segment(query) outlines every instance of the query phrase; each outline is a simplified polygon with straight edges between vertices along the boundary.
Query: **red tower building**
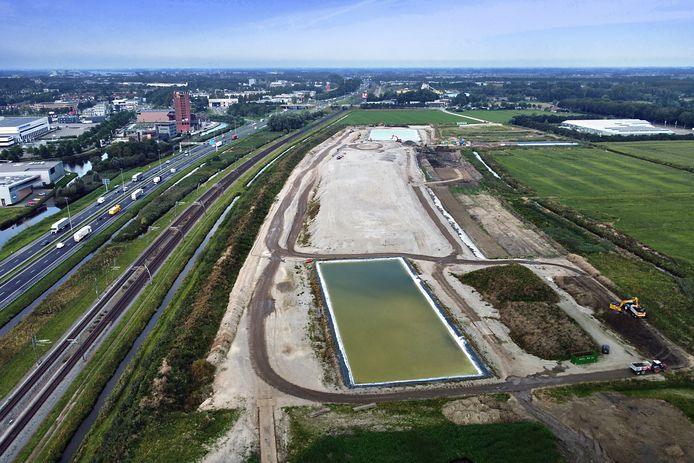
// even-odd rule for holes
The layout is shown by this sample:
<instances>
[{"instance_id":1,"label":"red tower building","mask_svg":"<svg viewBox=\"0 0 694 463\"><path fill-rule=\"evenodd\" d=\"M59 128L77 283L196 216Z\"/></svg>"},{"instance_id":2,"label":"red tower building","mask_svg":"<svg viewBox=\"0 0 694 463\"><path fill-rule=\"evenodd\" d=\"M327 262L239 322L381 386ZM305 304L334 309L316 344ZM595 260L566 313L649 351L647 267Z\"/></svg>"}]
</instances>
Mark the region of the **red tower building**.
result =
<instances>
[{"instance_id":1,"label":"red tower building","mask_svg":"<svg viewBox=\"0 0 694 463\"><path fill-rule=\"evenodd\" d=\"M186 91L174 91L173 98L173 104L175 112L176 128L177 133L190 133L191 129L191 114L189 93Z\"/></svg>"}]
</instances>

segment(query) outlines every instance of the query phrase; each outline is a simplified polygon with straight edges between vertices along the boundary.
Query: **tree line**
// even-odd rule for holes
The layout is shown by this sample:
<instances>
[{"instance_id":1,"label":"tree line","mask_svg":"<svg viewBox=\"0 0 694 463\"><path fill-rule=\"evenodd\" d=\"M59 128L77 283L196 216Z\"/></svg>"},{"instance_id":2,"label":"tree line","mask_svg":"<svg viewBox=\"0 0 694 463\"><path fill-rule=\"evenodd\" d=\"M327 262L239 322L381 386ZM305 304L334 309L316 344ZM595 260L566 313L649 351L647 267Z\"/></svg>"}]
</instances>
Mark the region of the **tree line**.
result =
<instances>
[{"instance_id":1,"label":"tree line","mask_svg":"<svg viewBox=\"0 0 694 463\"><path fill-rule=\"evenodd\" d=\"M320 118L324 115L324 111L316 111L312 112L308 111L289 111L271 115L268 119L268 128L272 131L283 131L287 132L298 129L302 127L312 120Z\"/></svg>"}]
</instances>

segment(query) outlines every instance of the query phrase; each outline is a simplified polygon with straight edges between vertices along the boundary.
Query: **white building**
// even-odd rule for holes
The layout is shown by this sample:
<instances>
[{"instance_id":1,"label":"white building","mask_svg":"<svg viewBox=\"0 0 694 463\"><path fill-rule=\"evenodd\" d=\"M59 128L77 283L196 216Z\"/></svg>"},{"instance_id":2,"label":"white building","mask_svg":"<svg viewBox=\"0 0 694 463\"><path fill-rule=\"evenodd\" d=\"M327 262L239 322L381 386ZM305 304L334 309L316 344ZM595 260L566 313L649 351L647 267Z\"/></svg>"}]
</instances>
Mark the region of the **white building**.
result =
<instances>
[{"instance_id":1,"label":"white building","mask_svg":"<svg viewBox=\"0 0 694 463\"><path fill-rule=\"evenodd\" d=\"M36 187L55 183L62 178L65 174L62 161L32 161L30 162L18 162L0 163L0 177L31 176L37 176L35 183Z\"/></svg>"},{"instance_id":2,"label":"white building","mask_svg":"<svg viewBox=\"0 0 694 463\"><path fill-rule=\"evenodd\" d=\"M239 98L208 98L208 106L211 108L217 107L226 108L230 106L239 102Z\"/></svg>"},{"instance_id":3,"label":"white building","mask_svg":"<svg viewBox=\"0 0 694 463\"><path fill-rule=\"evenodd\" d=\"M0 176L0 206L7 206L15 204L33 193L33 186L40 177L37 175L15 175L13 176Z\"/></svg>"},{"instance_id":4,"label":"white building","mask_svg":"<svg viewBox=\"0 0 694 463\"><path fill-rule=\"evenodd\" d=\"M16 142L14 137L13 136L5 135L0 135L0 150L6 149L12 147Z\"/></svg>"},{"instance_id":5,"label":"white building","mask_svg":"<svg viewBox=\"0 0 694 463\"><path fill-rule=\"evenodd\" d=\"M48 117L4 117L0 116L0 137L12 137L18 143L22 143L29 142L47 133L50 129Z\"/></svg>"},{"instance_id":6,"label":"white building","mask_svg":"<svg viewBox=\"0 0 694 463\"><path fill-rule=\"evenodd\" d=\"M82 113L83 116L91 116L102 117L106 116L110 114L110 104L107 102L98 103L92 107L85 109Z\"/></svg>"},{"instance_id":7,"label":"white building","mask_svg":"<svg viewBox=\"0 0 694 463\"><path fill-rule=\"evenodd\" d=\"M567 120L561 123L561 127L577 131L583 133L588 133L603 136L612 136L616 135L623 136L637 136L665 134L674 134L671 130L655 127L647 121L636 119L598 119L594 120Z\"/></svg>"}]
</instances>

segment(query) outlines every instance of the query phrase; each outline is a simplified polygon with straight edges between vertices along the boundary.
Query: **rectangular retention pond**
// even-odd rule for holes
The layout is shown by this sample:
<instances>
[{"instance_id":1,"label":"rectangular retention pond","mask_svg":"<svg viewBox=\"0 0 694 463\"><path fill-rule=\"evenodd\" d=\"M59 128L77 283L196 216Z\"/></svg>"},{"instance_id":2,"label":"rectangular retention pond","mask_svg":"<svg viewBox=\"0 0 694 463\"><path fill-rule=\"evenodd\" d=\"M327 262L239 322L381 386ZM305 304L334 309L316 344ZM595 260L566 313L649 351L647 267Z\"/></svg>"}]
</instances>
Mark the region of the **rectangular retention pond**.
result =
<instances>
[{"instance_id":1,"label":"rectangular retention pond","mask_svg":"<svg viewBox=\"0 0 694 463\"><path fill-rule=\"evenodd\" d=\"M316 265L330 315L333 333L339 346L342 366L351 386L361 386L417 382L486 376L485 369L462 336L443 314L419 279L402 257L385 259L324 261Z\"/></svg>"},{"instance_id":2,"label":"rectangular retention pond","mask_svg":"<svg viewBox=\"0 0 694 463\"><path fill-rule=\"evenodd\" d=\"M369 138L374 141L393 141L395 136L399 138L403 141L421 142L421 139L417 130L408 128L375 128L370 130L369 134Z\"/></svg>"}]
</instances>

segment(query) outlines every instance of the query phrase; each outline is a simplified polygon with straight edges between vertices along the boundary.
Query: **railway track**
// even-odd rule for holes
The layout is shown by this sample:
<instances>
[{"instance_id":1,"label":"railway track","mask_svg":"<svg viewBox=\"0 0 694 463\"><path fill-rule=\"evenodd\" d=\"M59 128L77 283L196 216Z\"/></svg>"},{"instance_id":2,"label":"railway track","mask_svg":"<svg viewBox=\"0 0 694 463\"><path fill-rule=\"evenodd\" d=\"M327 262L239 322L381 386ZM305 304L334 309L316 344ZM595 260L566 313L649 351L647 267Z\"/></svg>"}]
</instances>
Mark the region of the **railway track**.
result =
<instances>
[{"instance_id":1,"label":"railway track","mask_svg":"<svg viewBox=\"0 0 694 463\"><path fill-rule=\"evenodd\" d=\"M153 242L133 264L106 292L99 300L39 365L12 393L0 409L0 422L6 419L10 414L43 379L48 381L32 401L0 439L0 457L4 454L62 382L83 357L96 342L109 325L119 318L137 296L190 229L212 204L242 175L271 153L283 146L296 140L315 128L333 119L343 112L336 112L324 117L294 134L267 147L243 163L223 178L213 187L208 190L194 203L181 213L167 229ZM79 338L88 329L88 335L68 357L62 360L63 364L59 365L60 360L73 344L72 340ZM58 370L50 376L51 370L58 363ZM97 318L104 309L108 309L102 318ZM91 331L87 328L92 324Z\"/></svg>"}]
</instances>

